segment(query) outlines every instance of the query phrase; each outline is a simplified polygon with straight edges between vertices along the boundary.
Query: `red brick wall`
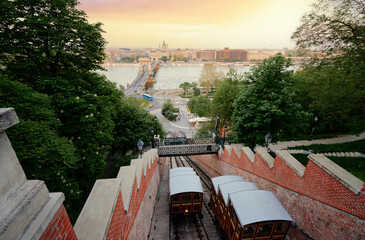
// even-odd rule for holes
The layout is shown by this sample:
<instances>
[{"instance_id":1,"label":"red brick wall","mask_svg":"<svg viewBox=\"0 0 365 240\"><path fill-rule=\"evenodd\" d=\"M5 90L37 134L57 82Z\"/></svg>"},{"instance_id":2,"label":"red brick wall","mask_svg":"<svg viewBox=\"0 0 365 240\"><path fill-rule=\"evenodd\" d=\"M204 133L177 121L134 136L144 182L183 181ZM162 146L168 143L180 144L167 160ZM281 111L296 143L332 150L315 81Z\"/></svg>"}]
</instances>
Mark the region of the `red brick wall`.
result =
<instances>
[{"instance_id":1,"label":"red brick wall","mask_svg":"<svg viewBox=\"0 0 365 240\"><path fill-rule=\"evenodd\" d=\"M145 193L140 206L136 217L134 220L133 225L130 232L129 231L128 239L132 240L141 239L147 239L150 230L151 224L151 218L153 217L153 213L154 207L156 203L156 195L158 194L158 190L166 158L160 158L161 165L159 165L159 169L154 171L154 174L151 179Z\"/></svg>"},{"instance_id":2,"label":"red brick wall","mask_svg":"<svg viewBox=\"0 0 365 240\"><path fill-rule=\"evenodd\" d=\"M291 239L305 239L307 235L315 239L365 239L365 221L363 217L365 207L364 191L356 195L330 175L314 163L309 161L307 168L303 177L298 176L286 163L277 156L272 169L256 153L254 164L249 160L246 155L242 152L240 160L233 150L231 156L225 151L219 160L217 155L202 155L194 157L199 163L215 176L219 174L225 175L229 174L242 175L246 180L254 182L261 189L269 190L273 192L281 202L295 221L294 227L290 230L288 234Z\"/></svg>"},{"instance_id":3,"label":"red brick wall","mask_svg":"<svg viewBox=\"0 0 365 240\"><path fill-rule=\"evenodd\" d=\"M145 191L149 188L150 183L153 183L152 186L158 185L160 177L160 172L158 167L157 169L158 164L156 158L151 165L151 168L147 170L146 176L145 177L143 169L141 179L140 188L138 191L137 185L137 181L135 180L129 205L129 208L126 214L124 210L121 191L119 193L118 198L116 203L111 221L108 230L106 239L127 239L131 230L134 225L135 219L142 203L142 201L148 201L149 197L147 196L151 193ZM153 181L150 180L155 176ZM155 201L155 197L151 200ZM152 211L151 214L152 217Z\"/></svg>"},{"instance_id":4,"label":"red brick wall","mask_svg":"<svg viewBox=\"0 0 365 240\"><path fill-rule=\"evenodd\" d=\"M55 214L52 220L47 227L40 239L41 240L57 239L64 240L62 239L72 240L76 240L77 238L74 230L72 226L65 208L63 204L59 207L59 208L57 212Z\"/></svg>"}]
</instances>

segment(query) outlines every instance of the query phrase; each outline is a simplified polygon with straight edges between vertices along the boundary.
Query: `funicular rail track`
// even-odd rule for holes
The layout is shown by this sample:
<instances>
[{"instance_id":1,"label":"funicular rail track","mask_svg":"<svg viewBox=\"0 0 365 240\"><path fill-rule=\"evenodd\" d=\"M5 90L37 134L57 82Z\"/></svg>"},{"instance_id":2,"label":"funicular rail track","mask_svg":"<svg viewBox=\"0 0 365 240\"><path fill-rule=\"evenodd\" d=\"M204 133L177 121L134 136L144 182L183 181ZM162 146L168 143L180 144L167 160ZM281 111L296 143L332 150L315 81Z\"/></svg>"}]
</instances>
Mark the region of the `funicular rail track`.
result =
<instances>
[{"instance_id":1,"label":"funicular rail track","mask_svg":"<svg viewBox=\"0 0 365 240\"><path fill-rule=\"evenodd\" d=\"M174 157L170 157L170 164L171 168L178 167L189 167L193 168L202 181L203 185L204 195L203 193L202 209L201 214L197 214L194 216L185 216L186 220L184 221L185 227L184 231L181 231L181 222L172 220L171 224L172 228L172 234L170 230L170 239L221 239L225 239L225 235L219 228L215 220L214 216L207 203L209 202L209 195L211 183L210 177L195 163L187 156L176 156ZM190 232L195 232L194 237L188 236L185 235ZM188 223L193 220L194 224ZM195 229L191 229L193 226Z\"/></svg>"}]
</instances>

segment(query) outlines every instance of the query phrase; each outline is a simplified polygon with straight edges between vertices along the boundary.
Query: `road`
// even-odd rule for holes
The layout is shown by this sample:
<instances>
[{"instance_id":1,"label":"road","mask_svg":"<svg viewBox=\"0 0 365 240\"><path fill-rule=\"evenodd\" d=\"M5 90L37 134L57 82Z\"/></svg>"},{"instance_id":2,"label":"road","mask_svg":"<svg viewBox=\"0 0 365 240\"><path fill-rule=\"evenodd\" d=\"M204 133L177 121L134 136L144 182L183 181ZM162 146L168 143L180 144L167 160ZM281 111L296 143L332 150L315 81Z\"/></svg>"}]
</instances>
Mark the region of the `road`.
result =
<instances>
[{"instance_id":1,"label":"road","mask_svg":"<svg viewBox=\"0 0 365 240\"><path fill-rule=\"evenodd\" d=\"M166 132L170 131L174 132L181 131L185 132L187 138L192 138L194 134L197 130L195 128L188 120L188 113L186 108L188 100L182 98L178 96L173 97L169 96L164 96L154 95L153 98L154 100L150 103L154 104L152 108L146 107L145 109L153 115L157 116L157 117L163 126ZM137 76L137 80L133 82L129 88L124 91L125 96L129 96L138 98L142 98L142 91L143 87L142 86L144 81L148 76L147 70L143 72L145 73ZM166 119L161 113L161 108L165 100L171 99L175 107L180 110L179 120L172 122ZM137 92L141 93L139 96Z\"/></svg>"},{"instance_id":2,"label":"road","mask_svg":"<svg viewBox=\"0 0 365 240\"><path fill-rule=\"evenodd\" d=\"M188 120L188 113L186 108L188 100L180 97L168 97L158 96L157 95L153 96L154 100L152 101L153 107L151 108L146 108L152 115L156 115L158 119L163 126L166 132L171 131L175 132L178 131L182 131L186 133L187 138L192 138L194 134L197 130ZM172 122L166 119L161 113L161 109L163 102L168 99L171 99L174 105L174 107L178 108L180 111L180 120L179 120Z\"/></svg>"}]
</instances>

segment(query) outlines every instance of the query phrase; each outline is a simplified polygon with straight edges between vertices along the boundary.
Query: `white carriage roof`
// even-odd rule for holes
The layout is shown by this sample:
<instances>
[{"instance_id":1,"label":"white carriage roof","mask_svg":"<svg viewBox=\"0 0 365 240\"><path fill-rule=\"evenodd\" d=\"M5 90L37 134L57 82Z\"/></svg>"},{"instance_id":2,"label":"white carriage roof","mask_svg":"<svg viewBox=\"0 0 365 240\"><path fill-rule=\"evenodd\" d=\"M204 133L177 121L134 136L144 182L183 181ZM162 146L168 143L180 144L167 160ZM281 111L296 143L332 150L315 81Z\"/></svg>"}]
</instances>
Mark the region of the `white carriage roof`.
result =
<instances>
[{"instance_id":1,"label":"white carriage roof","mask_svg":"<svg viewBox=\"0 0 365 240\"><path fill-rule=\"evenodd\" d=\"M193 171L178 171L180 172L176 172L170 173L170 178L177 177L175 176L188 175L198 175Z\"/></svg>"},{"instance_id":2,"label":"white carriage roof","mask_svg":"<svg viewBox=\"0 0 365 240\"><path fill-rule=\"evenodd\" d=\"M170 174L173 173L183 171L194 171L193 168L187 167L179 167L171 169L170 170Z\"/></svg>"},{"instance_id":3,"label":"white carriage roof","mask_svg":"<svg viewBox=\"0 0 365 240\"><path fill-rule=\"evenodd\" d=\"M228 201L228 194L232 194L236 192L248 190L253 190L258 189L254 183L250 182L244 182L238 181L240 182L231 182L220 184L219 185L219 189L223 197L224 202L227 207Z\"/></svg>"},{"instance_id":4,"label":"white carriage roof","mask_svg":"<svg viewBox=\"0 0 365 240\"><path fill-rule=\"evenodd\" d=\"M239 220L242 226L259 222L268 221L280 220L287 221L293 221L293 220L285 209L271 191L257 190L247 190L230 194L229 193L229 198L233 206Z\"/></svg>"},{"instance_id":5,"label":"white carriage roof","mask_svg":"<svg viewBox=\"0 0 365 240\"><path fill-rule=\"evenodd\" d=\"M218 194L218 185L221 184L231 182L236 182L240 181L242 182L244 181L242 177L243 176L231 175L223 175L218 177L212 178L212 182L217 196Z\"/></svg>"},{"instance_id":6,"label":"white carriage roof","mask_svg":"<svg viewBox=\"0 0 365 240\"><path fill-rule=\"evenodd\" d=\"M186 192L196 192L203 193L203 189L200 180L199 176L195 175L196 176L190 175L179 175L181 176L176 176L170 179L169 184L170 182L170 196L173 195Z\"/></svg>"}]
</instances>

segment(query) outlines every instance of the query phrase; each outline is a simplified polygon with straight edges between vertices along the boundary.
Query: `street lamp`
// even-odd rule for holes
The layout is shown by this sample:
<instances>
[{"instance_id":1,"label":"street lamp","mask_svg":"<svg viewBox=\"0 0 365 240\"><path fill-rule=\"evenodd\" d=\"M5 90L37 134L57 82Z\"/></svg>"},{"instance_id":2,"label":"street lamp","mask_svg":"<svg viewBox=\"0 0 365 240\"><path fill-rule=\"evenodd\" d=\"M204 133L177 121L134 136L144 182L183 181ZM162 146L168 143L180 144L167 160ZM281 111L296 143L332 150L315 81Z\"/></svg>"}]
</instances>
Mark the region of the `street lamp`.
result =
<instances>
[{"instance_id":1,"label":"street lamp","mask_svg":"<svg viewBox=\"0 0 365 240\"><path fill-rule=\"evenodd\" d=\"M216 118L217 120L216 125L216 129L218 133L219 131L219 126L220 118L220 114L218 114Z\"/></svg>"},{"instance_id":2,"label":"street lamp","mask_svg":"<svg viewBox=\"0 0 365 240\"><path fill-rule=\"evenodd\" d=\"M225 143L225 132L227 131L227 127L225 124L224 128L224 132L223 141L223 146Z\"/></svg>"},{"instance_id":3,"label":"street lamp","mask_svg":"<svg viewBox=\"0 0 365 240\"><path fill-rule=\"evenodd\" d=\"M156 137L157 135L157 118L156 114L154 119L155 123L154 121L155 128L155 132L154 133Z\"/></svg>"},{"instance_id":4,"label":"street lamp","mask_svg":"<svg viewBox=\"0 0 365 240\"><path fill-rule=\"evenodd\" d=\"M137 144L138 150L139 148L141 159L142 157L142 155L143 143L144 145L143 141L139 140Z\"/></svg>"},{"instance_id":5,"label":"street lamp","mask_svg":"<svg viewBox=\"0 0 365 240\"><path fill-rule=\"evenodd\" d=\"M268 150L269 150L269 146L268 148L270 142L272 141L272 137L270 133L270 132L266 135L265 136L265 140L266 144L265 145Z\"/></svg>"},{"instance_id":6,"label":"street lamp","mask_svg":"<svg viewBox=\"0 0 365 240\"><path fill-rule=\"evenodd\" d=\"M314 120L314 124L312 128L312 130L310 136L310 140L312 140L312 138L315 126L319 119L317 115Z\"/></svg>"},{"instance_id":7,"label":"street lamp","mask_svg":"<svg viewBox=\"0 0 365 240\"><path fill-rule=\"evenodd\" d=\"M152 148L156 147L154 145L154 129L152 126L151 130L152 140Z\"/></svg>"}]
</instances>

